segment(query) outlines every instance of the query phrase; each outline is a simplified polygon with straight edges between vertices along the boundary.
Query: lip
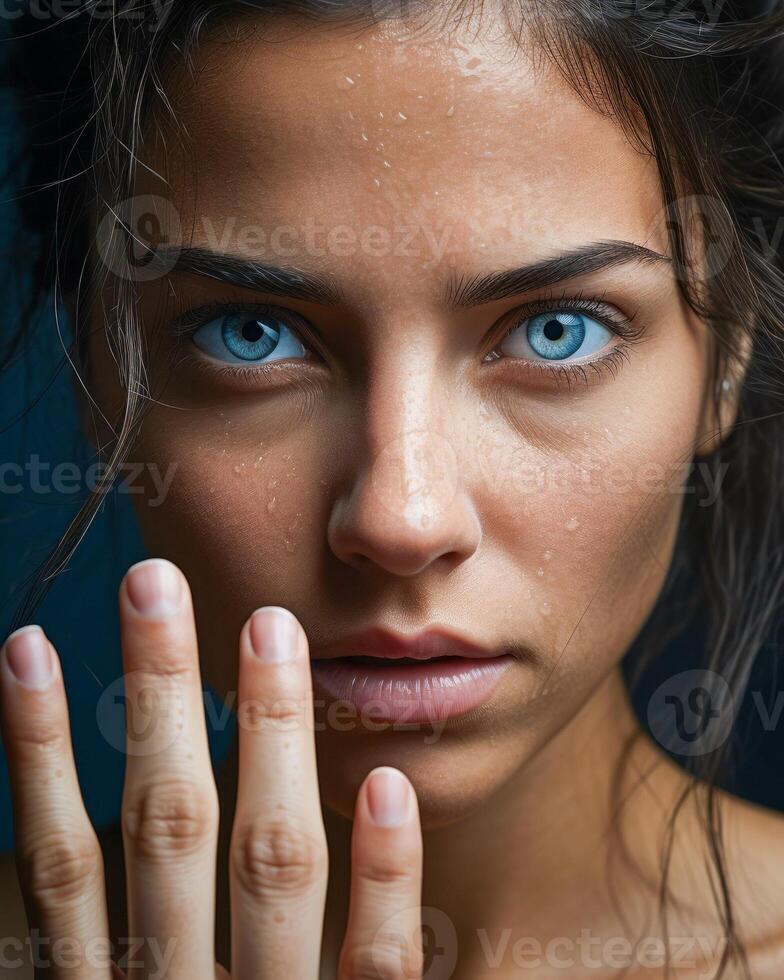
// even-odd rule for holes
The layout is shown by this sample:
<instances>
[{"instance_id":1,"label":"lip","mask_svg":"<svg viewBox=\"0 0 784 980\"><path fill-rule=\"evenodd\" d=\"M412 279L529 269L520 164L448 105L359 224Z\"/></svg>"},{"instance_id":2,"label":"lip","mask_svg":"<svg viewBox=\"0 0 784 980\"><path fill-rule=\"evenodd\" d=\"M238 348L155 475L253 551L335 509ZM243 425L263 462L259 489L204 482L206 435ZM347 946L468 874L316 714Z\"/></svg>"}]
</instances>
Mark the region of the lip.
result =
<instances>
[{"instance_id":1,"label":"lip","mask_svg":"<svg viewBox=\"0 0 784 980\"><path fill-rule=\"evenodd\" d=\"M388 659L410 658L424 660L446 656L454 656L470 658L486 658L497 656L499 652L469 640L454 632L442 627L429 628L416 634L406 635L378 626L312 649L311 655L314 660L354 656L370 656Z\"/></svg>"},{"instance_id":2,"label":"lip","mask_svg":"<svg viewBox=\"0 0 784 980\"><path fill-rule=\"evenodd\" d=\"M373 722L384 721L401 724L440 721L475 709L486 700L515 659L506 649L483 646L443 627L435 627L416 634L406 635L382 628L374 628L313 648L311 652L314 693L321 694L326 700L353 707L361 719ZM348 659L362 657L377 658L375 663ZM405 658L419 662L400 663Z\"/></svg>"}]
</instances>

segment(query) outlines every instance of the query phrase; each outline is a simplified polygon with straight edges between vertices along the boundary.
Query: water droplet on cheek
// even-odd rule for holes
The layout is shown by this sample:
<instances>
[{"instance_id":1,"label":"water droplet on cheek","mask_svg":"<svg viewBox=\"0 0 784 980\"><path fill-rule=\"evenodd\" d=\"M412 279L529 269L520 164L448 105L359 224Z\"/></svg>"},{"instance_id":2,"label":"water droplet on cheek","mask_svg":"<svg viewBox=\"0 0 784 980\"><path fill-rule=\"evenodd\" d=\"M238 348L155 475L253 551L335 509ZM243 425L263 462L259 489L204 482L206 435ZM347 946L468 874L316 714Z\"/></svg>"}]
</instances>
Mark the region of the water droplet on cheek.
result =
<instances>
[{"instance_id":1,"label":"water droplet on cheek","mask_svg":"<svg viewBox=\"0 0 784 980\"><path fill-rule=\"evenodd\" d=\"M273 496L267 503L266 508L268 513L273 513L276 507L276 497Z\"/></svg>"},{"instance_id":2,"label":"water droplet on cheek","mask_svg":"<svg viewBox=\"0 0 784 980\"><path fill-rule=\"evenodd\" d=\"M544 601L540 606L540 611L543 616L550 616L552 609L550 603Z\"/></svg>"},{"instance_id":3,"label":"water droplet on cheek","mask_svg":"<svg viewBox=\"0 0 784 980\"><path fill-rule=\"evenodd\" d=\"M544 552L543 556L543 560L545 561L549 561L553 558L552 551L548 550Z\"/></svg>"},{"instance_id":4,"label":"water droplet on cheek","mask_svg":"<svg viewBox=\"0 0 784 980\"><path fill-rule=\"evenodd\" d=\"M571 531L576 530L579 526L579 520L575 517L570 517L566 522L564 526L567 530Z\"/></svg>"},{"instance_id":5,"label":"water droplet on cheek","mask_svg":"<svg viewBox=\"0 0 784 980\"><path fill-rule=\"evenodd\" d=\"M352 89L355 83L355 80L349 76L342 76L337 82L337 88L341 90L348 91Z\"/></svg>"},{"instance_id":6,"label":"water droplet on cheek","mask_svg":"<svg viewBox=\"0 0 784 980\"><path fill-rule=\"evenodd\" d=\"M545 573L545 569L543 567L539 567L537 570L537 574L539 577L543 577Z\"/></svg>"}]
</instances>

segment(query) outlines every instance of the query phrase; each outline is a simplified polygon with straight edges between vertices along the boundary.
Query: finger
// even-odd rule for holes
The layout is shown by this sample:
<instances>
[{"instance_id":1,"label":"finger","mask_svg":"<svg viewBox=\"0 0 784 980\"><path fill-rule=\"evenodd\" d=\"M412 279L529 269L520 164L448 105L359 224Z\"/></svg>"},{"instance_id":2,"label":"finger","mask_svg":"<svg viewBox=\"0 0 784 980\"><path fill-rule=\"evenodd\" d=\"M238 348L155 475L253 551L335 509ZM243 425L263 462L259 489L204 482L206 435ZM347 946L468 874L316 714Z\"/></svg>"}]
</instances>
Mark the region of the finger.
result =
<instances>
[{"instance_id":1,"label":"finger","mask_svg":"<svg viewBox=\"0 0 784 980\"><path fill-rule=\"evenodd\" d=\"M238 705L239 761L237 800L230 851L230 876L232 932L232 977L236 980L278 980L282 977L317 980L327 876L327 851L317 781L309 655L304 631L291 613L279 607L263 607L252 615L241 631Z\"/></svg>"},{"instance_id":2,"label":"finger","mask_svg":"<svg viewBox=\"0 0 784 980\"><path fill-rule=\"evenodd\" d=\"M12 789L16 858L29 927L40 932L36 956L42 969L48 960L47 974L59 980L108 980L111 976L103 862L100 846L82 801L71 745L67 704L59 658L39 626L27 626L9 635L0 656L0 715Z\"/></svg>"},{"instance_id":3,"label":"finger","mask_svg":"<svg viewBox=\"0 0 784 980\"><path fill-rule=\"evenodd\" d=\"M127 760L122 810L122 825L126 867L130 937L142 945L128 965L128 978L155 977L214 980L215 867L219 816L217 795L208 748L193 609L188 583L174 564L161 559L151 559L132 566L121 584L119 598L127 715Z\"/></svg>"},{"instance_id":4,"label":"finger","mask_svg":"<svg viewBox=\"0 0 784 980\"><path fill-rule=\"evenodd\" d=\"M371 772L362 785L358 794L352 837L351 890L347 930L340 956L339 980L357 980L368 977L420 978L422 973L421 922L422 839L415 793L408 779L398 770L388 767L379 767Z\"/></svg>"}]
</instances>

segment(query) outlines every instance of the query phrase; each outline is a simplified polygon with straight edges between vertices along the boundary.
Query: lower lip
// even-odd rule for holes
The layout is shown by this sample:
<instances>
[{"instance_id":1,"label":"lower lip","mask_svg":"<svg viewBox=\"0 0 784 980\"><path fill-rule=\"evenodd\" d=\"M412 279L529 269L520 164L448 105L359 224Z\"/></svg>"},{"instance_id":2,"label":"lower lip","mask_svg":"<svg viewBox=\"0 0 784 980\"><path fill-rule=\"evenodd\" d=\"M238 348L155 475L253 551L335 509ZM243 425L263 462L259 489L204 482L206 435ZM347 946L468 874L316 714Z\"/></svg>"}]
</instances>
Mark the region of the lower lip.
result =
<instances>
[{"instance_id":1,"label":"lower lip","mask_svg":"<svg viewBox=\"0 0 784 980\"><path fill-rule=\"evenodd\" d=\"M423 661L417 664L396 664L394 660L373 664L353 662L343 658L311 661L314 688L329 699L353 706L361 716L372 722L379 721L420 723L438 721L463 714L476 708L485 701L515 659L510 654L498 657L478 659L451 657Z\"/></svg>"}]
</instances>

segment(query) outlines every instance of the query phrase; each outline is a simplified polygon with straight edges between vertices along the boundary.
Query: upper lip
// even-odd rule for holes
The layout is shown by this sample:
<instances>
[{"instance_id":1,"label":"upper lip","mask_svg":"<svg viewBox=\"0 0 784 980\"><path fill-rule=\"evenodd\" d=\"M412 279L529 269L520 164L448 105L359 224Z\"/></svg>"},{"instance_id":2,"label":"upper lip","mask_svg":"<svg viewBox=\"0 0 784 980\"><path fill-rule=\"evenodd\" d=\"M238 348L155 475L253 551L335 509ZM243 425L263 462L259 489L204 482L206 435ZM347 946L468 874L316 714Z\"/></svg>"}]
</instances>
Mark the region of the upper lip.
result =
<instances>
[{"instance_id":1,"label":"upper lip","mask_svg":"<svg viewBox=\"0 0 784 980\"><path fill-rule=\"evenodd\" d=\"M501 651L488 648L444 628L431 628L415 634L405 635L385 628L375 627L311 648L312 659L329 659L356 656L368 656L391 659L411 658L421 660L450 656L470 658L488 658L500 655Z\"/></svg>"}]
</instances>

